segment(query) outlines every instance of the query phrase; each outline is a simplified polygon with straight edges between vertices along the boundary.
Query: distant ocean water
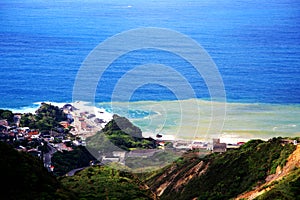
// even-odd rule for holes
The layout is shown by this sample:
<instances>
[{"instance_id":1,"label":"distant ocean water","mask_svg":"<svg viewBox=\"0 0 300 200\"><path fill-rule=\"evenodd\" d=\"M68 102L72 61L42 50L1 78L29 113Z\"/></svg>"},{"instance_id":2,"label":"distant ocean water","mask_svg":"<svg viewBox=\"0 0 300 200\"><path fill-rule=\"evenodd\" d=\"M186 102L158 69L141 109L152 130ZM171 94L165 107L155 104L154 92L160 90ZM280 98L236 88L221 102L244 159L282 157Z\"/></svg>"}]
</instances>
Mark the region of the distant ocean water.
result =
<instances>
[{"instance_id":1,"label":"distant ocean water","mask_svg":"<svg viewBox=\"0 0 300 200\"><path fill-rule=\"evenodd\" d=\"M223 79L229 108L235 111L233 115L230 110L224 126L224 133L234 132L254 137L252 133L263 132L267 135L286 134L296 134L300 132L300 118L299 113L300 93L300 4L298 0L250 1L209 0L201 1L194 0L182 1L178 0L124 1L106 1L102 0L80 1L5 0L0 2L0 107L18 110L31 110L37 108L36 102L46 101L59 102L71 102L73 85L78 71L85 58L99 43L112 36L126 30L141 27L158 27L171 29L182 33L197 41L209 54L217 65ZM198 98L202 100L210 100L210 96L205 83L202 79L195 79L190 70L189 63L170 53L149 49L127 53L115 61L99 82L95 98L95 102L109 102L115 85L120 77L135 66L151 63L164 64L172 67L189 80ZM136 90L132 97L133 106L137 102L145 103L144 107L157 101L171 102L178 98L167 88L152 84L148 84ZM152 131L144 125L148 121L137 121L138 117L130 116L137 124L143 126L145 131ZM170 127L166 133L171 133L176 125L175 120L169 120L166 127ZM147 112L148 108L136 114ZM140 116L141 120L146 116Z\"/></svg>"}]
</instances>

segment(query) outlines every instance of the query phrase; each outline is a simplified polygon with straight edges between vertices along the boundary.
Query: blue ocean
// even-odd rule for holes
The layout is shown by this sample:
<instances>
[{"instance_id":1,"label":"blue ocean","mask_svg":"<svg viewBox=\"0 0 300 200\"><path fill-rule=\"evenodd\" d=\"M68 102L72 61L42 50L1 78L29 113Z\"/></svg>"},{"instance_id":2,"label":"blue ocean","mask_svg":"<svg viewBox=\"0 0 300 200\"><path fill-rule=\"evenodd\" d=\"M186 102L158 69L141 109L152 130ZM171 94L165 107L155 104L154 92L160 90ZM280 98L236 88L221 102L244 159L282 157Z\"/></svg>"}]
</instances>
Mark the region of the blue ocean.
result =
<instances>
[{"instance_id":1,"label":"blue ocean","mask_svg":"<svg viewBox=\"0 0 300 200\"><path fill-rule=\"evenodd\" d=\"M72 102L72 93L77 74L83 62L94 48L102 42L115 35L133 29L147 27L155 27L169 29L183 34L198 42L210 56L216 65L222 78L226 92L227 114L222 134L250 137L267 137L278 135L299 135L300 129L300 2L296 0L256 0L252 1L246 0L235 1L225 0L151 0L147 1L87 0L78 1L64 0L45 1L41 0L1 0L0 7L0 107L19 111L38 107L37 102ZM211 98L205 80L194 78L196 72L191 71L190 63L171 53L153 49L145 49L130 52L114 61L100 79L95 94L95 102L109 111L111 98L118 80L135 67L151 63L169 66L185 77L193 89L198 106L203 110L202 116L209 112L206 107ZM162 85L148 83L136 89L130 99L132 110L124 113L146 132L161 132L169 134L176 131L179 116L175 108L168 107L175 102L180 102L188 109L190 98L180 99L170 90ZM157 125L161 120L156 121L149 116L159 113L161 106L168 114L164 119L164 125ZM205 124L209 120L204 116L200 130L206 132ZM189 125L189 129L184 135L195 136L188 133L193 126ZM121 101L119 109L123 106ZM156 128L163 126L164 129Z\"/></svg>"}]
</instances>

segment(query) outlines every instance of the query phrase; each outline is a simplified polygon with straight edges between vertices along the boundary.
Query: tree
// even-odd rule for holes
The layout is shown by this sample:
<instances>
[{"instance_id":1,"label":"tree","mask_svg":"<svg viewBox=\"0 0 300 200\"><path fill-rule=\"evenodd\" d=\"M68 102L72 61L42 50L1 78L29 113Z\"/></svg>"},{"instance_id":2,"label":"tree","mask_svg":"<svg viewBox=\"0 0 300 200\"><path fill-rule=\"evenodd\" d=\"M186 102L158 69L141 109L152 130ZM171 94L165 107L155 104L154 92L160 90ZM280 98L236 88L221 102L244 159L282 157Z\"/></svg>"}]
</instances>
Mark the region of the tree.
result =
<instances>
[{"instance_id":1,"label":"tree","mask_svg":"<svg viewBox=\"0 0 300 200\"><path fill-rule=\"evenodd\" d=\"M14 113L13 115L12 111L6 110L1 110L0 108L0 119L5 119L9 122L12 122L10 123L14 122Z\"/></svg>"}]
</instances>

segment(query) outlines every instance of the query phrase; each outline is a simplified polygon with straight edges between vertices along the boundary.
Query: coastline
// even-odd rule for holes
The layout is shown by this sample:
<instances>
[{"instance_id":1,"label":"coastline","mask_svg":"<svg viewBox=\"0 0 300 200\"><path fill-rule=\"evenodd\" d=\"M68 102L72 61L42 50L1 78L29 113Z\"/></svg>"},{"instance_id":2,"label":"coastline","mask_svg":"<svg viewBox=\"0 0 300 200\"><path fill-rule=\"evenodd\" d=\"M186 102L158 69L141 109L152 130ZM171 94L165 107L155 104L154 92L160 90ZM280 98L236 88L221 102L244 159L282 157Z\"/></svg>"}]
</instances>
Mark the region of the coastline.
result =
<instances>
[{"instance_id":1,"label":"coastline","mask_svg":"<svg viewBox=\"0 0 300 200\"><path fill-rule=\"evenodd\" d=\"M279 104L230 102L226 103L226 113L224 122L222 132L209 135L208 133L211 117L211 104L217 104L220 102L212 102L200 99L186 99L188 100L166 101L152 101L122 102L117 102L113 103L114 108L111 108L110 103L99 103L98 106L111 110L115 110L120 112L120 114L130 119L136 125L142 129L143 133L147 133L173 135L177 138L184 139L199 139L203 140L218 137L222 140L243 141L247 141L251 139L260 139L267 140L273 137L279 136L284 137L290 137L299 136L300 130L300 104Z\"/></svg>"},{"instance_id":2,"label":"coastline","mask_svg":"<svg viewBox=\"0 0 300 200\"><path fill-rule=\"evenodd\" d=\"M211 102L199 99L191 99L187 100L165 101L148 101L126 102L105 102L93 104L81 101L72 103L52 102L44 102L60 107L66 104L70 104L79 110L73 113L76 123L76 133L82 131L86 136L90 135L94 132L102 129L106 123L95 123L94 119L98 118L106 122L112 119L113 113L127 118L142 130L144 137L150 137L155 138L158 133L170 138L185 140L211 140L211 138L220 138L220 140L228 143L245 142L251 139L258 139L267 140L273 137L300 136L300 123L298 119L300 118L300 105L255 103L227 103L226 116L222 132L214 135L208 135L207 131L209 127L210 114L210 104L219 102ZM42 102L36 102L24 109L9 109L16 113L26 113L30 110L33 114ZM87 124L83 125L85 130L82 129L79 119L82 112L87 112L96 116L89 119L85 118ZM86 129L86 125L94 128L90 129Z\"/></svg>"},{"instance_id":3,"label":"coastline","mask_svg":"<svg viewBox=\"0 0 300 200\"><path fill-rule=\"evenodd\" d=\"M71 125L73 126L75 130L73 132L74 135L81 135L86 138L87 137L94 135L97 131L100 131L111 119L112 121L112 114L107 112L103 109L92 106L87 102L79 101L70 104L74 107L70 113L73 117L74 121Z\"/></svg>"}]
</instances>

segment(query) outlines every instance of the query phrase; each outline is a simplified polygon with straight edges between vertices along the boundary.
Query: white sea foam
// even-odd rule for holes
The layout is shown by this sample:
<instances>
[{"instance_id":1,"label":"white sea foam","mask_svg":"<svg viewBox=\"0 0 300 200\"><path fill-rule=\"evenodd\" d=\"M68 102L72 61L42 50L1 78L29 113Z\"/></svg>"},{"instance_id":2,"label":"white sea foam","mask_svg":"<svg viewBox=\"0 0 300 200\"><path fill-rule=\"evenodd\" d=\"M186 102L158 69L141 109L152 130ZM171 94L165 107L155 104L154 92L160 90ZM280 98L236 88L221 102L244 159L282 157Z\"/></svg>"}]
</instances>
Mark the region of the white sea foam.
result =
<instances>
[{"instance_id":1,"label":"white sea foam","mask_svg":"<svg viewBox=\"0 0 300 200\"><path fill-rule=\"evenodd\" d=\"M113 114L106 111L105 109L101 108L94 107L95 114L97 118L102 119L106 122L108 122L113 118Z\"/></svg>"},{"instance_id":2,"label":"white sea foam","mask_svg":"<svg viewBox=\"0 0 300 200\"><path fill-rule=\"evenodd\" d=\"M65 105L67 104L71 104L73 103L63 102L57 102L46 101L42 102L36 102L33 104L41 105L43 103L50 104L54 106L56 106L60 108L61 108Z\"/></svg>"},{"instance_id":3,"label":"white sea foam","mask_svg":"<svg viewBox=\"0 0 300 200\"><path fill-rule=\"evenodd\" d=\"M40 103L36 102L29 106L26 106L18 108L1 108L1 109L13 111L11 112L16 113L22 113L22 114L26 113L30 113L34 114L36 110L37 110L40 105Z\"/></svg>"},{"instance_id":4,"label":"white sea foam","mask_svg":"<svg viewBox=\"0 0 300 200\"><path fill-rule=\"evenodd\" d=\"M36 107L24 107L18 108L14 109L16 108L10 109L8 107L8 110L10 110L14 113L22 113L22 114L26 113L30 113L34 114L36 110L38 107L38 106Z\"/></svg>"}]
</instances>

